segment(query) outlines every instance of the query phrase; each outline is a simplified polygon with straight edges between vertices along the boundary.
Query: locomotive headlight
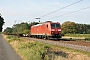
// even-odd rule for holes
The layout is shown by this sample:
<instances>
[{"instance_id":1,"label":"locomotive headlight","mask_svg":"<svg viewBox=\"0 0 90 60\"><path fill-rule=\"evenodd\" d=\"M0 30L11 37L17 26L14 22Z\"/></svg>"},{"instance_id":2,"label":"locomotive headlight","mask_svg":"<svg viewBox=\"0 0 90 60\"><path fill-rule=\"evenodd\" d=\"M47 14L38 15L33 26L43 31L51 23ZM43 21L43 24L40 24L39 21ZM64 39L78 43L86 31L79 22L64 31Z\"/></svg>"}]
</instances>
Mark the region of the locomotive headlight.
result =
<instances>
[{"instance_id":1,"label":"locomotive headlight","mask_svg":"<svg viewBox=\"0 0 90 60\"><path fill-rule=\"evenodd\" d=\"M58 29L58 31L61 31L61 29Z\"/></svg>"},{"instance_id":2,"label":"locomotive headlight","mask_svg":"<svg viewBox=\"0 0 90 60\"><path fill-rule=\"evenodd\" d=\"M53 31L55 31L55 29L50 30Z\"/></svg>"}]
</instances>

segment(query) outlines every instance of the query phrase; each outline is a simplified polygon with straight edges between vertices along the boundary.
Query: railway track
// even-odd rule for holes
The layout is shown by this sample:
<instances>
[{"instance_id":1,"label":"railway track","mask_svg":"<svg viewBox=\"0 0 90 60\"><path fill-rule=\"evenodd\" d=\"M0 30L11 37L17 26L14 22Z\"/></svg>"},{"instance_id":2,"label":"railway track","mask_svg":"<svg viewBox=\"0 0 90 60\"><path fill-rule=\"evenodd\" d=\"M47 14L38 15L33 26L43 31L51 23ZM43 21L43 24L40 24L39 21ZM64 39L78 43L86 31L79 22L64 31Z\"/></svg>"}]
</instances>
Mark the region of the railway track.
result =
<instances>
[{"instance_id":1,"label":"railway track","mask_svg":"<svg viewBox=\"0 0 90 60\"><path fill-rule=\"evenodd\" d=\"M59 41L49 40L38 39L34 38L24 37L26 39L30 40L34 40L40 42L46 43L59 46L70 48L78 50L87 51L85 52L90 52L90 42L82 41L76 41L78 40L73 41L69 40L63 41L64 40Z\"/></svg>"}]
</instances>

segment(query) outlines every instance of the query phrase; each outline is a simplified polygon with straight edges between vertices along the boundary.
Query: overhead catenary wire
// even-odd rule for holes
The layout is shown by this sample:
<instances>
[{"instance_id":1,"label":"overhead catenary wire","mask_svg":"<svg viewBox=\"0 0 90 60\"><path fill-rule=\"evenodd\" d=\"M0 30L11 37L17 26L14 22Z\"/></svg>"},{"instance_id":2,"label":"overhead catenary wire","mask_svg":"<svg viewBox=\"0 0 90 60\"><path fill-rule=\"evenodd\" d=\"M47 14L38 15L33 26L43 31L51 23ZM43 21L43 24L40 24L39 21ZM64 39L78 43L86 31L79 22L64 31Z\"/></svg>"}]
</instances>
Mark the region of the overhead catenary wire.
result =
<instances>
[{"instance_id":1,"label":"overhead catenary wire","mask_svg":"<svg viewBox=\"0 0 90 60\"><path fill-rule=\"evenodd\" d=\"M47 11L48 8L54 4L58 2L57 1L60 1L58 0L54 2L55 3L51 3L51 4L46 6L46 9L45 7L42 9L44 13L45 9Z\"/></svg>"},{"instance_id":2,"label":"overhead catenary wire","mask_svg":"<svg viewBox=\"0 0 90 60\"><path fill-rule=\"evenodd\" d=\"M53 19L59 17L60 17L71 14L84 10L90 8L90 7L85 7L87 8L84 8L74 11L61 15L57 16L53 18L50 19Z\"/></svg>"},{"instance_id":3,"label":"overhead catenary wire","mask_svg":"<svg viewBox=\"0 0 90 60\"><path fill-rule=\"evenodd\" d=\"M39 13L41 12L42 13L48 10L48 8L59 1L60 0L55 0L54 2L50 4L45 7L42 8L41 11L37 13L37 14L41 14ZM35 18L39 18L41 17L37 17Z\"/></svg>"},{"instance_id":4,"label":"overhead catenary wire","mask_svg":"<svg viewBox=\"0 0 90 60\"><path fill-rule=\"evenodd\" d=\"M51 14L63 9L73 5L82 1L84 0L80 0L78 1L73 3L63 7L54 11L44 15L39 18L41 18Z\"/></svg>"},{"instance_id":5,"label":"overhead catenary wire","mask_svg":"<svg viewBox=\"0 0 90 60\"><path fill-rule=\"evenodd\" d=\"M48 11L47 10L51 5L52 7L52 4L58 3L56 2L60 0L58 0L53 3L51 3L51 4L46 6L47 8L42 7L44 8L40 10L42 10L42 12ZM41 18L40 17L36 17L32 19L32 21L36 21L34 20L36 19L40 21ZM39 12L39 14L40 14L40 13ZM38 19L38 18L39 18L40 19Z\"/></svg>"}]
</instances>

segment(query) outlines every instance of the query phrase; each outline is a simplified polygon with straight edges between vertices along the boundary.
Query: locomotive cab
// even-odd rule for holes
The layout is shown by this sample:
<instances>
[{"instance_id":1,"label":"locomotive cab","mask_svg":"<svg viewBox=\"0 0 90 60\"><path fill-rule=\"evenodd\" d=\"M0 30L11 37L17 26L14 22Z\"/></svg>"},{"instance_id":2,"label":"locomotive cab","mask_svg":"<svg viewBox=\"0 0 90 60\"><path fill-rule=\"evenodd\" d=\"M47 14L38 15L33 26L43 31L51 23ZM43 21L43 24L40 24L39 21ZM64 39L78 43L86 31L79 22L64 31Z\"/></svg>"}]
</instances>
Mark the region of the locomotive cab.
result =
<instances>
[{"instance_id":1,"label":"locomotive cab","mask_svg":"<svg viewBox=\"0 0 90 60\"><path fill-rule=\"evenodd\" d=\"M54 38L61 38L61 28L60 23L56 22L58 23L51 23L51 37Z\"/></svg>"}]
</instances>

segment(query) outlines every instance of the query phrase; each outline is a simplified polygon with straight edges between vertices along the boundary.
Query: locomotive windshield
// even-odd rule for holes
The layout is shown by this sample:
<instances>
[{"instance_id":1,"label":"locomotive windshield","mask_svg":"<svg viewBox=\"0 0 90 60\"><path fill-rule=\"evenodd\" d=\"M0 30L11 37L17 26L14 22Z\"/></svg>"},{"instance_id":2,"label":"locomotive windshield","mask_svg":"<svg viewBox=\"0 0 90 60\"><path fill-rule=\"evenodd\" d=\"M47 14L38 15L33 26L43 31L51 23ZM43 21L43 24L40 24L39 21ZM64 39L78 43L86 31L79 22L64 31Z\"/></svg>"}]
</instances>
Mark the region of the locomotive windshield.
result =
<instances>
[{"instance_id":1,"label":"locomotive windshield","mask_svg":"<svg viewBox=\"0 0 90 60\"><path fill-rule=\"evenodd\" d=\"M51 26L51 28L60 28L60 24L54 23L52 23Z\"/></svg>"}]
</instances>

